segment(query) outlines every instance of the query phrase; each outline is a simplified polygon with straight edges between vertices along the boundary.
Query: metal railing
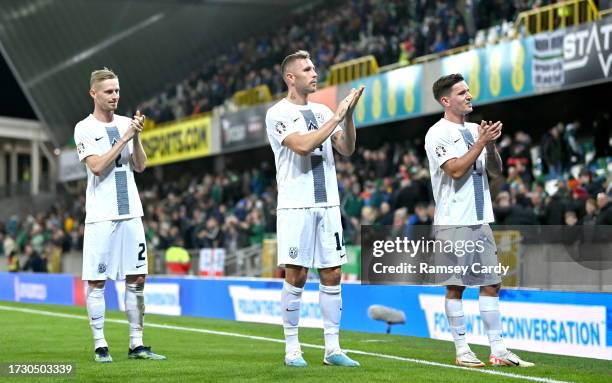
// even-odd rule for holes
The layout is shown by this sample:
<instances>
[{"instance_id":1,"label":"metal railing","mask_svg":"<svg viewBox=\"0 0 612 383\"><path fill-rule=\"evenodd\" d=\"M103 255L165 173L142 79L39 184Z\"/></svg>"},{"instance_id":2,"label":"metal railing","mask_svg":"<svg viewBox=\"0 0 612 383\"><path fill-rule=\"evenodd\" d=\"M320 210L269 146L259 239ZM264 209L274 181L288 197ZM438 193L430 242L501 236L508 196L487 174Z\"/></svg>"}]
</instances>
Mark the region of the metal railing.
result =
<instances>
[{"instance_id":1,"label":"metal railing","mask_svg":"<svg viewBox=\"0 0 612 383\"><path fill-rule=\"evenodd\" d=\"M515 31L517 34L522 32L526 35L535 34L544 31L550 31L600 19L600 14L596 6L592 0L570 0L564 2L548 5L535 9L521 12L518 16L515 23Z\"/></svg>"},{"instance_id":2,"label":"metal railing","mask_svg":"<svg viewBox=\"0 0 612 383\"><path fill-rule=\"evenodd\" d=\"M599 18L602 19L604 18L612 15L612 8L608 8L610 9L600 10L599 13Z\"/></svg>"},{"instance_id":3,"label":"metal railing","mask_svg":"<svg viewBox=\"0 0 612 383\"><path fill-rule=\"evenodd\" d=\"M262 266L261 261L262 245L254 245L226 254L224 269L225 275L229 276L258 277L262 275Z\"/></svg>"},{"instance_id":4,"label":"metal railing","mask_svg":"<svg viewBox=\"0 0 612 383\"><path fill-rule=\"evenodd\" d=\"M261 261L262 245L257 244L230 252L226 252L224 266L224 276L235 276L254 277L261 276L263 272ZM168 274L166 266L164 250L156 250L150 253L149 263L151 264L149 272L157 274ZM200 255L200 249L188 249L191 259L191 265L190 274L199 275Z\"/></svg>"},{"instance_id":5,"label":"metal railing","mask_svg":"<svg viewBox=\"0 0 612 383\"><path fill-rule=\"evenodd\" d=\"M430 54L418 57L410 61L410 65L422 63L439 59L439 58L456 54L463 52L468 51L474 48L474 45L465 45L462 46L446 50L442 52Z\"/></svg>"},{"instance_id":6,"label":"metal railing","mask_svg":"<svg viewBox=\"0 0 612 383\"><path fill-rule=\"evenodd\" d=\"M271 92L267 85L259 85L259 86L251 88L238 91L233 95L233 102L238 106L251 106L263 103L272 101L273 100Z\"/></svg>"},{"instance_id":7,"label":"metal railing","mask_svg":"<svg viewBox=\"0 0 612 383\"><path fill-rule=\"evenodd\" d=\"M336 64L330 67L327 81L327 85L336 85L352 81L361 78L370 76L379 73L379 67L376 59L373 55L369 55Z\"/></svg>"}]
</instances>

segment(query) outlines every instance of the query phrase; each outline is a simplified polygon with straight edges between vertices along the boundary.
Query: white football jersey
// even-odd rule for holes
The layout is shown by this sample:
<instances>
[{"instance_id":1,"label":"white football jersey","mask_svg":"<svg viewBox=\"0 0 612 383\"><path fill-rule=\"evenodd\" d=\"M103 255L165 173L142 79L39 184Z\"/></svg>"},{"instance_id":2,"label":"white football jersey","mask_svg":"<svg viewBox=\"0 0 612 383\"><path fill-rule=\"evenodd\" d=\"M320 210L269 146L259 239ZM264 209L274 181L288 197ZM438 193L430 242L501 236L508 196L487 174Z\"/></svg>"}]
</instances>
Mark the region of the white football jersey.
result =
<instances>
[{"instance_id":1,"label":"white football jersey","mask_svg":"<svg viewBox=\"0 0 612 383\"><path fill-rule=\"evenodd\" d=\"M474 123L457 124L443 118L428 130L425 140L425 147L428 158L433 192L436 205L434 220L434 225L475 225L493 222L494 218L487 175L485 169L486 149L484 149L472 167L461 179L455 180L444 172L441 167L446 161L463 156L478 138L478 125Z\"/></svg>"},{"instance_id":2,"label":"white football jersey","mask_svg":"<svg viewBox=\"0 0 612 383\"><path fill-rule=\"evenodd\" d=\"M86 215L86 223L132 218L143 216L143 209L139 196L130 159L133 152L133 143L131 139L113 164L103 171L101 175L97 177L87 166ZM74 137L80 162L90 155L102 155L110 150L113 145L121 138L129 128L132 119L123 116L115 115L113 121L108 123L102 122L91 115L78 123L75 128Z\"/></svg>"},{"instance_id":3,"label":"white football jersey","mask_svg":"<svg viewBox=\"0 0 612 383\"><path fill-rule=\"evenodd\" d=\"M306 156L301 156L282 144L284 139L289 135L296 132L305 132L319 128L332 118L333 113L326 105L310 102L306 105L297 105L283 99L268 109L266 116L266 123L267 135L275 157L278 191L278 209L339 206L339 196L331 138L326 139L322 145ZM337 126L332 135L343 128Z\"/></svg>"}]
</instances>

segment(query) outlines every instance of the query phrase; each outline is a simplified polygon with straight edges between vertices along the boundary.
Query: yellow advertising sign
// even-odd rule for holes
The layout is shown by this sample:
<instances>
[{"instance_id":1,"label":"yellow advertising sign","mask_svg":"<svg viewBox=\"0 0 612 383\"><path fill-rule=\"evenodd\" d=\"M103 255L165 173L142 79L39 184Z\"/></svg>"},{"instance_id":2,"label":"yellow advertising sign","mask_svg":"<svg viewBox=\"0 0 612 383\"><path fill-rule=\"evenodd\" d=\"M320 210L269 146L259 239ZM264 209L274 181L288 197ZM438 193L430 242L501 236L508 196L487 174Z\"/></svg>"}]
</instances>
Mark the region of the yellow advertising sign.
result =
<instances>
[{"instance_id":1,"label":"yellow advertising sign","mask_svg":"<svg viewBox=\"0 0 612 383\"><path fill-rule=\"evenodd\" d=\"M211 140L212 130L210 113L185 120L158 127L149 131L143 131L141 138L146 153L148 158L147 165L152 166L187 160L206 156L210 154L211 148Z\"/></svg>"}]
</instances>

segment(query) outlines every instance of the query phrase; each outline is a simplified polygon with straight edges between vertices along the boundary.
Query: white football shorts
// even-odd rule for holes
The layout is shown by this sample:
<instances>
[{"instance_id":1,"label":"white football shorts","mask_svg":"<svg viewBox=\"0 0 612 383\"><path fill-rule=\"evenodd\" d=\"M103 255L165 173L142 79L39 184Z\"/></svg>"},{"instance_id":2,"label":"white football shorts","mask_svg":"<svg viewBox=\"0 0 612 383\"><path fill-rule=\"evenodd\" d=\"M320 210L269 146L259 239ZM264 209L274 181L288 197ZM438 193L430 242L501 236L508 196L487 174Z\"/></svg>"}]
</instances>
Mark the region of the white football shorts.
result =
<instances>
[{"instance_id":1,"label":"white football shorts","mask_svg":"<svg viewBox=\"0 0 612 383\"><path fill-rule=\"evenodd\" d=\"M85 224L83 254L83 265L82 280L88 280L125 279L125 275L134 275L147 274L148 262L145 235L142 219L138 217L124 220L106 221Z\"/></svg>"},{"instance_id":2,"label":"white football shorts","mask_svg":"<svg viewBox=\"0 0 612 383\"><path fill-rule=\"evenodd\" d=\"M338 206L332 207L285 209L278 209L277 214L277 257L279 265L296 265L308 268L326 268L339 266L347 262L346 250L344 244L340 210Z\"/></svg>"}]
</instances>

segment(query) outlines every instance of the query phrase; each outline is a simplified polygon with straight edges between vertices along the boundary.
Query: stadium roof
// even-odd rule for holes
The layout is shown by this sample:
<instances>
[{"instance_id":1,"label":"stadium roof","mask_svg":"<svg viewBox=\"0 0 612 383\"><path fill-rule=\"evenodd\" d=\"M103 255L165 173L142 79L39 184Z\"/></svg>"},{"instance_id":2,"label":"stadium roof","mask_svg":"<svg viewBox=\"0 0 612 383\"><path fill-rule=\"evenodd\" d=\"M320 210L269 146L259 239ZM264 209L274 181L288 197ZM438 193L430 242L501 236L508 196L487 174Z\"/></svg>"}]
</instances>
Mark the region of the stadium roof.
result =
<instances>
[{"instance_id":1,"label":"stadium roof","mask_svg":"<svg viewBox=\"0 0 612 383\"><path fill-rule=\"evenodd\" d=\"M286 0L103 0L2 0L0 4L0 47L5 58L29 100L38 118L46 125L49 135L56 145L60 146L70 141L75 123L92 111L92 102L88 94L90 71L106 66L111 68L119 75L122 91L121 112L156 94L168 84L184 79L198 60L245 37L277 26L292 12L297 13L306 6L312 6L320 1Z\"/></svg>"}]
</instances>

